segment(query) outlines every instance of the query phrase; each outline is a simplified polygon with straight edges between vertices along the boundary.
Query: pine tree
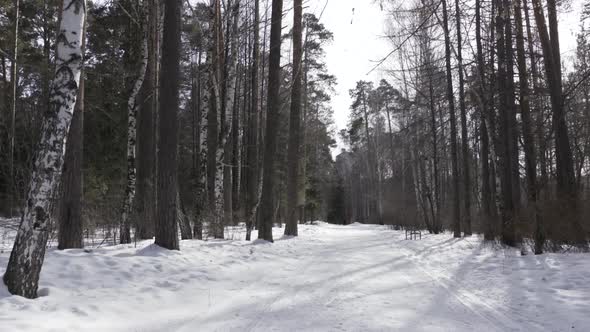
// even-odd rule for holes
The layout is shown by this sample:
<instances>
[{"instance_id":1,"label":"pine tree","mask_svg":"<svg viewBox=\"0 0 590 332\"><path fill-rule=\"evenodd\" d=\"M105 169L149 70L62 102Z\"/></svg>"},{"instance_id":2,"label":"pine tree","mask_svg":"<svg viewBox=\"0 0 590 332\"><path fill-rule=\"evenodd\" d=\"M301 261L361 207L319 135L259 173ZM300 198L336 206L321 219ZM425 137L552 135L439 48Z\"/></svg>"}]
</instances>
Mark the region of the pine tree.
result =
<instances>
[{"instance_id":1,"label":"pine tree","mask_svg":"<svg viewBox=\"0 0 590 332\"><path fill-rule=\"evenodd\" d=\"M267 105L265 136L264 142L263 171L262 193L261 200L261 220L259 224L259 238L273 242L272 229L274 218L274 204L273 200L275 183L275 159L279 109L281 103L279 94L280 82L281 33L282 25L282 14L283 0L272 0L271 30L270 43L268 90Z\"/></svg>"},{"instance_id":2,"label":"pine tree","mask_svg":"<svg viewBox=\"0 0 590 332\"><path fill-rule=\"evenodd\" d=\"M301 103L302 101L302 4L302 0L295 0L294 5L293 47L293 79L291 95L291 106L289 126L288 160L287 191L287 223L285 229L285 235L298 236L298 231L297 226L298 222L297 217L298 197L298 183L299 177L301 141L300 136Z\"/></svg>"},{"instance_id":3,"label":"pine tree","mask_svg":"<svg viewBox=\"0 0 590 332\"><path fill-rule=\"evenodd\" d=\"M180 31L182 2L178 0L165 0L165 8L162 47L160 88L159 123L159 133L157 163L157 208L155 230L155 244L170 250L179 250L177 215L179 202L177 198L178 186L177 178L178 158L178 122L180 73L179 69L180 55Z\"/></svg>"}]
</instances>

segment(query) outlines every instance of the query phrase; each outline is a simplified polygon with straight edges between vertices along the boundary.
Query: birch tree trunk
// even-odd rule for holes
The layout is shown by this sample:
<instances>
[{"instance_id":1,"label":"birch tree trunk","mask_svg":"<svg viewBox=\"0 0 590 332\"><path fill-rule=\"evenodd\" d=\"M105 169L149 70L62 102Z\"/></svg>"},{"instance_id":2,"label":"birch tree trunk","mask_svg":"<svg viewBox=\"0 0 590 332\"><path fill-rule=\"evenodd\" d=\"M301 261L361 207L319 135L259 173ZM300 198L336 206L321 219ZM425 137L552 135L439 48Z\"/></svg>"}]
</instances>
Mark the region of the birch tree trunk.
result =
<instances>
[{"instance_id":1,"label":"birch tree trunk","mask_svg":"<svg viewBox=\"0 0 590 332\"><path fill-rule=\"evenodd\" d=\"M155 114L158 107L157 102L157 73L158 67L157 63L158 43L158 17L159 0L147 0L149 5L147 26L148 36L148 61L144 81L142 87L141 97L142 103L140 106L137 122L138 127L137 136L137 187L135 200L137 208L137 222L136 237L140 239L152 239L154 235L155 213L155 151L155 128L154 126Z\"/></svg>"},{"instance_id":2,"label":"birch tree trunk","mask_svg":"<svg viewBox=\"0 0 590 332\"><path fill-rule=\"evenodd\" d=\"M39 277L44 258L46 245L52 226L52 216L51 216L53 196L59 184L63 163L65 145L77 97L80 75L83 63L82 50L83 27L86 14L86 2L82 0L65 0L62 7L60 28L56 41L56 72L52 83L50 105L43 121L40 139L34 159L33 172L30 181L24 213L3 279L10 293L34 299L37 294Z\"/></svg>"},{"instance_id":3,"label":"birch tree trunk","mask_svg":"<svg viewBox=\"0 0 590 332\"><path fill-rule=\"evenodd\" d=\"M212 15L211 19L212 23L213 39L208 56L210 58L208 87L209 85L209 106L207 122L207 181L209 208L210 224L209 223L210 233L217 238L223 238L224 227L223 222L223 154L224 150L223 143L220 139L221 125L222 121L221 117L223 109L222 106L222 81L221 68L223 68L223 39L221 23L221 6L219 0L212 1Z\"/></svg>"},{"instance_id":4,"label":"birch tree trunk","mask_svg":"<svg viewBox=\"0 0 590 332\"><path fill-rule=\"evenodd\" d=\"M222 176L223 216L223 225L231 225L233 221L232 180L232 175L235 170L232 166L232 161L234 153L231 139L232 133L233 114L234 104L237 103L236 96L237 73L238 43L238 22L240 1L238 0L229 4L230 8L227 15L227 42L229 47L227 53L224 70L225 74L224 80L223 113L221 126L221 142L220 147L223 151L220 157L219 163L223 165L221 176Z\"/></svg>"},{"instance_id":5,"label":"birch tree trunk","mask_svg":"<svg viewBox=\"0 0 590 332\"><path fill-rule=\"evenodd\" d=\"M128 100L128 121L127 144L127 178L120 230L120 244L131 243L130 224L129 220L132 214L135 194L136 182L136 150L137 128L137 119L138 97L145 78L146 71L148 64L148 40L147 33L144 32L144 36L142 41L141 54L141 58L139 66L139 71Z\"/></svg>"},{"instance_id":6,"label":"birch tree trunk","mask_svg":"<svg viewBox=\"0 0 590 332\"><path fill-rule=\"evenodd\" d=\"M193 228L193 237L201 241L203 237L203 220L206 214L207 195L206 194L206 179L207 169L206 165L207 151L207 108L209 104L209 95L206 90L207 84L202 81L207 79L207 75L201 75L201 52L199 51L196 73L196 86L193 86L193 99L192 103L196 110L195 137L196 141L195 172L195 218ZM202 93L203 87L205 87L205 93Z\"/></svg>"}]
</instances>

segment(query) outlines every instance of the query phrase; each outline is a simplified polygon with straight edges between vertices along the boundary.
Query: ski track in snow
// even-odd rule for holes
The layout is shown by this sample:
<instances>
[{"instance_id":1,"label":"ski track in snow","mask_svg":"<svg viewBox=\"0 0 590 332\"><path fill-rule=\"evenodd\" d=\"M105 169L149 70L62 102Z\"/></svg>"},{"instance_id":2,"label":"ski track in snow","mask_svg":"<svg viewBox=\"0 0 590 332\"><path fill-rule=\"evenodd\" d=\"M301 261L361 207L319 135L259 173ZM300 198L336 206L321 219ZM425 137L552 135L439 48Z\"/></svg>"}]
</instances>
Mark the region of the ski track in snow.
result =
<instances>
[{"instance_id":1,"label":"ski track in snow","mask_svg":"<svg viewBox=\"0 0 590 332\"><path fill-rule=\"evenodd\" d=\"M422 240L406 241L403 232L390 230L383 226L353 224L348 226L321 224L300 226L300 236L296 238L281 237L282 229L274 229L276 242L272 244L259 241L249 242L239 240L181 241L181 252L169 252L144 241L134 245L111 246L90 250L48 250L40 284L40 298L32 300L10 295L4 286L0 286L0 331L364 331L590 331L590 263L588 254L553 254L521 257L516 250L490 247L477 236L453 240L452 234L424 235ZM0 256L0 274L7 263L9 251L4 249ZM228 237L243 238L244 230L232 229ZM5 249L7 237L4 233L2 241Z\"/></svg>"}]
</instances>

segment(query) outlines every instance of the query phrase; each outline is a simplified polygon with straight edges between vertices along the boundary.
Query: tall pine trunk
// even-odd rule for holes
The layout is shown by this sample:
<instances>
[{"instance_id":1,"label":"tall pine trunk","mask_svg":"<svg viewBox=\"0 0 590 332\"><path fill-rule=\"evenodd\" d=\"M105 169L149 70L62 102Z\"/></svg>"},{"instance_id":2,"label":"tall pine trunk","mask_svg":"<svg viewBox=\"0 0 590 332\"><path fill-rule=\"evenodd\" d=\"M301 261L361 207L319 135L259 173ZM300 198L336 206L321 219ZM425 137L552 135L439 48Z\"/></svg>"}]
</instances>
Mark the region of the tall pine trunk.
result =
<instances>
[{"instance_id":1,"label":"tall pine trunk","mask_svg":"<svg viewBox=\"0 0 590 332\"><path fill-rule=\"evenodd\" d=\"M512 198L515 211L513 225L514 236L516 241L520 241L520 228L518 225L521 209L520 169L518 142L519 135L516 117L517 112L515 102L514 61L515 55L514 53L512 23L511 19L512 9L512 2L509 0L504 0L505 47L506 57L506 79L505 84L507 103L507 108L503 109L506 113L507 125L506 137L508 141L507 149L509 155L512 186Z\"/></svg>"},{"instance_id":2,"label":"tall pine trunk","mask_svg":"<svg viewBox=\"0 0 590 332\"><path fill-rule=\"evenodd\" d=\"M281 102L279 94L280 84L280 66L281 44L282 14L283 0L272 0L271 31L270 41L269 72L266 123L264 146L265 146L263 160L263 178L261 204L261 217L259 233L259 238L273 242L272 232L274 209L273 199L275 186L275 173L276 145L278 129L279 111Z\"/></svg>"},{"instance_id":3,"label":"tall pine trunk","mask_svg":"<svg viewBox=\"0 0 590 332\"><path fill-rule=\"evenodd\" d=\"M83 151L84 143L83 139L84 109L84 80L83 71L81 71L79 82L78 94L75 109L72 118L68 135L63 171L61 180L62 194L59 209L59 218L58 249L83 248L83 228L82 211L83 189ZM85 38L82 39L82 54L84 54Z\"/></svg>"},{"instance_id":4,"label":"tall pine trunk","mask_svg":"<svg viewBox=\"0 0 590 332\"><path fill-rule=\"evenodd\" d=\"M499 96L499 114L498 149L496 150L498 154L502 198L501 202L502 220L501 230L502 234L502 241L506 244L512 246L516 246L516 240L514 228L516 216L516 207L514 203L514 194L513 175L511 157L511 143L510 112L514 112L511 101L513 97L510 82L513 78L508 74L509 66L508 53L506 43L507 34L505 29L508 24L506 21L510 21L509 9L503 0L496 1L497 14L495 23L497 37L496 44L498 63L497 84Z\"/></svg>"},{"instance_id":5,"label":"tall pine trunk","mask_svg":"<svg viewBox=\"0 0 590 332\"><path fill-rule=\"evenodd\" d=\"M480 101L480 121L481 153L480 157L482 166L481 178L482 204L482 218L484 225L484 238L487 240L493 240L494 236L493 231L491 204L492 199L490 177L490 147L488 129L486 121L486 117L490 114L490 110L487 96L485 70L481 30L482 32L481 13L481 0L476 0L476 19L476 33L477 63L478 81L479 85L477 89Z\"/></svg>"},{"instance_id":6,"label":"tall pine trunk","mask_svg":"<svg viewBox=\"0 0 590 332\"><path fill-rule=\"evenodd\" d=\"M289 126L288 156L287 193L287 218L285 230L285 235L298 236L297 218L298 216L297 210L298 204L298 181L299 177L301 141L300 136L301 103L302 99L302 0L294 0L293 50L293 79L291 95L291 102Z\"/></svg>"},{"instance_id":7,"label":"tall pine trunk","mask_svg":"<svg viewBox=\"0 0 590 332\"><path fill-rule=\"evenodd\" d=\"M179 69L180 55L180 40L181 12L182 2L178 0L165 0L165 7L162 48L160 86L159 125L157 180L158 184L157 193L157 215L155 227L155 244L164 248L172 250L179 250L177 215L177 207L178 201L176 197L178 189L177 178L178 156L178 118L180 73Z\"/></svg>"},{"instance_id":8,"label":"tall pine trunk","mask_svg":"<svg viewBox=\"0 0 590 332\"><path fill-rule=\"evenodd\" d=\"M460 184L458 165L457 138L457 134L455 110L451 61L451 50L448 20L447 4L446 0L442 0L443 20L443 26L445 42L445 57L446 69L447 91L447 99L450 115L451 137L450 146L451 144L451 160L453 189L452 218L454 237L461 237L460 196Z\"/></svg>"},{"instance_id":9,"label":"tall pine trunk","mask_svg":"<svg viewBox=\"0 0 590 332\"><path fill-rule=\"evenodd\" d=\"M463 67L462 48L461 13L459 2L459 0L455 0L457 39L457 58L459 78L459 98L460 110L461 128L462 150L463 181L464 219L464 235L471 235L471 184L470 173L469 156L468 133L466 111L464 85Z\"/></svg>"},{"instance_id":10,"label":"tall pine trunk","mask_svg":"<svg viewBox=\"0 0 590 332\"><path fill-rule=\"evenodd\" d=\"M437 133L435 98L434 93L434 85L432 81L433 73L432 69L429 69L431 79L429 79L429 99L430 121L430 133L432 142L433 154L432 166L433 170L433 180L434 204L432 216L433 219L432 224L433 231L436 235L442 231L442 226L440 220L440 212L441 208L440 195L440 185L439 162L439 157ZM391 133L391 126L388 113L388 119L390 131Z\"/></svg>"},{"instance_id":11,"label":"tall pine trunk","mask_svg":"<svg viewBox=\"0 0 590 332\"><path fill-rule=\"evenodd\" d=\"M584 232L581 228L579 221L577 202L578 198L578 192L575 183L575 177L572 154L564 111L559 42L555 0L547 0L549 24L549 34L548 32L542 5L540 0L533 0L533 10L539 33L544 60L544 64L551 101L552 115L552 123L555 139L556 170L557 180L557 196L562 203L562 213L566 214L565 220L573 224L573 235L577 244L584 244L585 240Z\"/></svg>"},{"instance_id":12,"label":"tall pine trunk","mask_svg":"<svg viewBox=\"0 0 590 332\"><path fill-rule=\"evenodd\" d=\"M207 105L207 101L203 102L207 97L207 93L202 94L203 80L201 70L201 66L202 54L201 50L197 50L197 62L192 64L191 100L191 104L193 115L193 136L194 134L193 161L194 209L193 237L199 240L203 239L203 218L205 214L206 198L205 190L206 186L206 142L204 126L206 123L206 110L203 110L203 105Z\"/></svg>"},{"instance_id":13,"label":"tall pine trunk","mask_svg":"<svg viewBox=\"0 0 590 332\"><path fill-rule=\"evenodd\" d=\"M249 117L249 134L247 152L248 159L247 160L248 167L247 178L248 178L246 206L246 227L247 229L246 240L250 240L252 227L256 218L259 193L259 176L258 127L258 120L260 111L259 94L259 67L260 59L259 28L260 21L259 12L259 0L254 0L254 20L253 25L254 33L253 37L252 72L251 90L252 95L250 112Z\"/></svg>"}]
</instances>

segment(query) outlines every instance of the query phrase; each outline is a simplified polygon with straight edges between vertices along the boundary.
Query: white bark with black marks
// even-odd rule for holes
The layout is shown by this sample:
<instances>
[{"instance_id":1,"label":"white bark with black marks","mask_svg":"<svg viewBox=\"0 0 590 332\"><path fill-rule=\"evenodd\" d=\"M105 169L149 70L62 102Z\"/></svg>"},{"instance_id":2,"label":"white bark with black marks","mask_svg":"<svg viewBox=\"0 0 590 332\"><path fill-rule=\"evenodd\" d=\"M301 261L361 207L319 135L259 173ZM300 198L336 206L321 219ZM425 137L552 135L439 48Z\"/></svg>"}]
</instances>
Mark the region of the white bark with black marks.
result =
<instances>
[{"instance_id":1,"label":"white bark with black marks","mask_svg":"<svg viewBox=\"0 0 590 332\"><path fill-rule=\"evenodd\" d=\"M52 209L53 197L60 180L67 136L77 98L80 75L83 63L82 50L83 27L86 13L86 0L65 0L62 7L60 30L56 40L56 70L50 93L50 104L44 117L40 139L34 159L34 165L29 187L25 209L15 242L3 280L11 293L34 299L37 295L39 277L44 258L47 241L52 228Z\"/></svg>"},{"instance_id":2,"label":"white bark with black marks","mask_svg":"<svg viewBox=\"0 0 590 332\"><path fill-rule=\"evenodd\" d=\"M148 63L148 41L146 35L142 41L142 56L138 76L135 81L130 95L128 101L128 122L127 145L127 180L122 214L121 218L120 239L121 244L131 243L130 229L130 225L129 221L133 206L133 201L135 196L136 180L136 156L137 120L138 96L144 81Z\"/></svg>"}]
</instances>

